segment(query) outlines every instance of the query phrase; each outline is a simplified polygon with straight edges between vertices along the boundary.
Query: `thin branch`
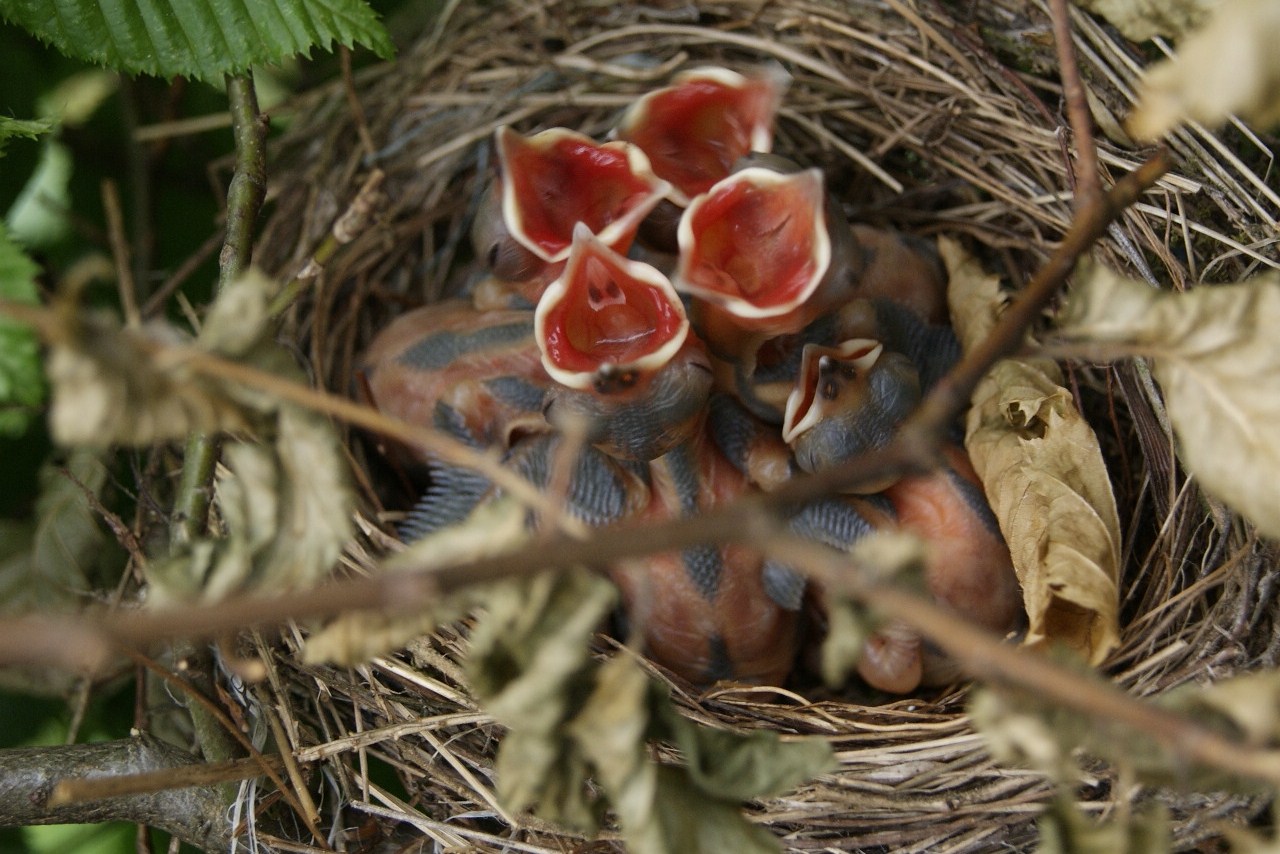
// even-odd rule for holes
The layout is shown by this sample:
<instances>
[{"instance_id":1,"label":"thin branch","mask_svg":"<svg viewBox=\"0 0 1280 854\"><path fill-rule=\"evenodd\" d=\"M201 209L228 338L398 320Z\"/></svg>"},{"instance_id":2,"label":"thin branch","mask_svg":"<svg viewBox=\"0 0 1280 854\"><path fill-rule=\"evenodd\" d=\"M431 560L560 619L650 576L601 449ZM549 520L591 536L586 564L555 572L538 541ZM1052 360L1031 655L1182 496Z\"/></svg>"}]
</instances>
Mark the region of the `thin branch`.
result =
<instances>
[{"instance_id":1,"label":"thin branch","mask_svg":"<svg viewBox=\"0 0 1280 854\"><path fill-rule=\"evenodd\" d=\"M266 191L265 147L267 126L259 111L251 73L227 77L227 87L235 145L235 169L228 189L227 206L226 237L219 259L219 291L247 270L252 256L252 245L256 222ZM212 493L211 484L217 458L217 443L211 436L193 435L186 443L183 468L172 517L171 538L175 545L190 543L202 534L206 524Z\"/></svg>"},{"instance_id":2,"label":"thin branch","mask_svg":"<svg viewBox=\"0 0 1280 854\"><path fill-rule=\"evenodd\" d=\"M130 246L125 232L118 190L114 181L105 178L101 184L101 193L108 226L108 232L115 266L123 313L127 324L135 327L139 325L141 318L138 306L136 283L130 263Z\"/></svg>"},{"instance_id":3,"label":"thin branch","mask_svg":"<svg viewBox=\"0 0 1280 854\"><path fill-rule=\"evenodd\" d=\"M791 534L766 532L758 542L765 552L819 580L827 589L844 591L873 610L906 623L953 658L970 675L990 683L1015 686L1104 723L1117 723L1155 739L1173 754L1238 775L1280 786L1280 752L1238 743L1183 716L1137 700L1109 683L1085 677L1041 655L1000 642L1001 638L918 595L890 584L869 583L867 573L851 572L847 556Z\"/></svg>"},{"instance_id":4,"label":"thin branch","mask_svg":"<svg viewBox=\"0 0 1280 854\"><path fill-rule=\"evenodd\" d=\"M1068 0L1050 0L1050 9L1067 113L1078 158L1076 173L1076 205L1078 210L1092 208L1102 194L1098 156L1092 129L1092 121L1085 90L1076 57L1072 35Z\"/></svg>"}]
</instances>

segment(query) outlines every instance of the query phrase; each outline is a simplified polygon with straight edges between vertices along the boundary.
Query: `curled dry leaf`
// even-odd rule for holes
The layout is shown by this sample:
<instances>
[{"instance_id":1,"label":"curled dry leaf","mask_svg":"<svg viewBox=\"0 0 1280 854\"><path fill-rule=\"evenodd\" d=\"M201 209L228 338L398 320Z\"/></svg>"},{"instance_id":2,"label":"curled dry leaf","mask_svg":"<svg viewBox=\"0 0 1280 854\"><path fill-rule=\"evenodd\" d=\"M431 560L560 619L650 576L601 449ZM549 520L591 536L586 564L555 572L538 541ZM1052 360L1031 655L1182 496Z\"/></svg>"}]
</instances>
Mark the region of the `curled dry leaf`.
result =
<instances>
[{"instance_id":1,"label":"curled dry leaf","mask_svg":"<svg viewBox=\"0 0 1280 854\"><path fill-rule=\"evenodd\" d=\"M1102 356L1142 355L1151 358L1153 375L1161 386L1184 466L1198 479L1204 489L1250 519L1265 536L1280 538L1280 338L1275 331L1280 322L1280 275L1266 275L1242 284L1201 287L1186 293L1162 292L1096 265L1082 275L1062 315L1056 337Z\"/></svg>"},{"instance_id":2,"label":"curled dry leaf","mask_svg":"<svg viewBox=\"0 0 1280 854\"><path fill-rule=\"evenodd\" d=\"M1180 42L1176 56L1152 66L1142 80L1137 105L1127 124L1131 135L1141 140L1154 140L1187 119L1215 127L1234 113L1262 127L1280 121L1280 53L1275 49L1280 36L1280 4L1272 0L1224 0L1206 25Z\"/></svg>"},{"instance_id":3,"label":"curled dry leaf","mask_svg":"<svg viewBox=\"0 0 1280 854\"><path fill-rule=\"evenodd\" d=\"M1076 408L1071 394L1061 385L1061 369L1050 359L1007 359L997 363L975 390L966 425L966 446L1008 544L1029 617L1028 644L1059 643L1079 652L1092 664L1100 663L1118 641L1118 589L1121 535L1114 496L1097 437ZM967 350L988 334L1001 301L997 279L989 275L953 241L943 240L939 244L949 272L953 321Z\"/></svg>"},{"instance_id":4,"label":"curled dry leaf","mask_svg":"<svg viewBox=\"0 0 1280 854\"><path fill-rule=\"evenodd\" d=\"M444 599L438 598L407 611L355 612L341 615L308 639L304 653L308 663L334 663L345 666L352 666L403 647L413 639L431 631L442 622L459 618L471 605L484 601L484 591L463 590ZM527 540L530 534L525 524L526 510L519 502L509 498L501 498L483 504L464 521L418 540L383 562L381 572L423 571L511 551Z\"/></svg>"}]
</instances>

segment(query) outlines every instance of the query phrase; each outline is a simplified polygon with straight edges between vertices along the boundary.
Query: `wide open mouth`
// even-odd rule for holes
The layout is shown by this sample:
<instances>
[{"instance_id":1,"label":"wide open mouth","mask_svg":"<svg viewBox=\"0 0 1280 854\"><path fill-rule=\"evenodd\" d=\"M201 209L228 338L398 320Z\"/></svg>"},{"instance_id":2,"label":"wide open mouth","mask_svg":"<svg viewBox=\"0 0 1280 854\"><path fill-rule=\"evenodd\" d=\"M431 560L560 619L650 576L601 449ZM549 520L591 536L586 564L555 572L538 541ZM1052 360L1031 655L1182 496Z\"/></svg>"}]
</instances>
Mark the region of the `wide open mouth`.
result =
<instances>
[{"instance_id":1,"label":"wide open mouth","mask_svg":"<svg viewBox=\"0 0 1280 854\"><path fill-rule=\"evenodd\" d=\"M832 348L807 343L803 349L801 367L795 386L788 398L785 408L782 437L789 444L831 414L830 407L840 396L840 392L846 385L872 369L883 351L883 344L871 339L850 339Z\"/></svg>"},{"instance_id":2,"label":"wide open mouth","mask_svg":"<svg viewBox=\"0 0 1280 854\"><path fill-rule=\"evenodd\" d=\"M575 224L582 222L601 240L618 251L627 250L639 224L670 189L670 184L654 175L645 153L630 143L618 141L601 144L581 134L561 128L552 128L526 138L504 126L495 131L503 178L502 215L513 238L547 262L563 261L569 254Z\"/></svg>"},{"instance_id":3,"label":"wide open mouth","mask_svg":"<svg viewBox=\"0 0 1280 854\"><path fill-rule=\"evenodd\" d=\"M587 226L580 224L574 229L572 248L563 274L546 289L535 312L535 333L545 369L556 381L573 388L595 388L601 391L628 388L667 364L683 345L690 329L683 305L668 279L652 266L624 258L591 233Z\"/></svg>"},{"instance_id":4,"label":"wide open mouth","mask_svg":"<svg viewBox=\"0 0 1280 854\"><path fill-rule=\"evenodd\" d=\"M735 161L753 151L768 152L771 148L773 123L785 84L783 73L747 77L724 68L695 69L677 77L673 85L650 93L635 103L622 119L615 134L637 145L647 153L655 173L672 184L671 200L682 207L730 174Z\"/></svg>"},{"instance_id":5,"label":"wide open mouth","mask_svg":"<svg viewBox=\"0 0 1280 854\"><path fill-rule=\"evenodd\" d=\"M832 259L823 202L823 178L817 169L786 175L763 167L749 167L724 179L690 204L681 220L678 235L681 253L677 282L680 290L716 304L741 318L768 318L786 314L804 303L823 280Z\"/></svg>"}]
</instances>

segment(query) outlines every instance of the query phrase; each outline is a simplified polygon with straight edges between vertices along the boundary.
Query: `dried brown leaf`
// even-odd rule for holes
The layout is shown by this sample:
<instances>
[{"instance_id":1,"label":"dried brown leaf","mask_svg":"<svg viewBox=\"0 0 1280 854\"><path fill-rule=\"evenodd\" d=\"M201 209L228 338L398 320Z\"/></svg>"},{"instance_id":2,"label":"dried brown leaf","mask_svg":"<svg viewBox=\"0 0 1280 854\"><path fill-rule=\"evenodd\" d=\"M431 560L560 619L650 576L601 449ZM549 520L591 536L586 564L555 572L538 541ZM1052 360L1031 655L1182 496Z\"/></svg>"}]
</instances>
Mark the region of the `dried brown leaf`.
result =
<instances>
[{"instance_id":1,"label":"dried brown leaf","mask_svg":"<svg viewBox=\"0 0 1280 854\"><path fill-rule=\"evenodd\" d=\"M1098 265L1082 275L1061 319L1058 336L1100 356L1145 355L1152 359L1153 374L1163 390L1167 411L1179 443L1182 461L1206 490L1250 519L1265 536L1280 537L1280 369L1280 337L1274 332L1280 322L1280 276L1269 275L1236 285L1204 286L1186 293L1161 292L1137 281L1126 279Z\"/></svg>"},{"instance_id":2,"label":"dried brown leaf","mask_svg":"<svg viewBox=\"0 0 1280 854\"><path fill-rule=\"evenodd\" d=\"M1101 662L1118 641L1118 590L1121 536L1114 496L1096 435L1079 413L1054 361L1046 359L1007 359L997 363L975 390L966 425L966 446L1008 544L1029 617L1028 644L1059 643L1079 652L1094 665ZM996 278L989 276L951 240L939 242L949 270L953 319L965 348L971 348L989 332L1001 299Z\"/></svg>"},{"instance_id":3,"label":"dried brown leaf","mask_svg":"<svg viewBox=\"0 0 1280 854\"><path fill-rule=\"evenodd\" d=\"M1264 127L1280 120L1280 54L1275 47L1280 38L1280 4L1272 0L1228 0L1220 4L1206 25L1180 42L1176 56L1152 66L1143 78L1136 107L1127 124L1130 134L1141 140L1154 140L1186 120L1216 127L1234 114Z\"/></svg>"},{"instance_id":4,"label":"dried brown leaf","mask_svg":"<svg viewBox=\"0 0 1280 854\"><path fill-rule=\"evenodd\" d=\"M1202 24L1215 8L1221 5L1221 0L1076 0L1080 5L1104 17L1121 31L1127 38L1137 41L1144 41L1158 35L1177 36Z\"/></svg>"}]
</instances>

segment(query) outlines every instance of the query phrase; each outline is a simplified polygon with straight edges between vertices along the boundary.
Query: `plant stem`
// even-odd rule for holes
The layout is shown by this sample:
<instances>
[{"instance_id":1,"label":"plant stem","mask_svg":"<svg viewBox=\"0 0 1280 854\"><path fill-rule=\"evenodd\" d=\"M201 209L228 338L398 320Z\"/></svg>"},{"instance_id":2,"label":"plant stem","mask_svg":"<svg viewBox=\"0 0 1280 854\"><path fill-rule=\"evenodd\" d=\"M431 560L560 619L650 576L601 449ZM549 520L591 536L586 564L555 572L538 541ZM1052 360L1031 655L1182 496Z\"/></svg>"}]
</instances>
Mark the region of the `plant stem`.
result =
<instances>
[{"instance_id":1,"label":"plant stem","mask_svg":"<svg viewBox=\"0 0 1280 854\"><path fill-rule=\"evenodd\" d=\"M235 145L235 168L228 190L226 236L219 260L218 293L246 270L251 262L253 236L257 219L266 191L265 145L267 127L259 112L251 73L227 77L227 88ZM184 464L171 522L171 543L175 548L188 544L202 534L206 524L211 497L212 477L218 454L217 441L212 437L195 433L188 439L184 453Z\"/></svg>"}]
</instances>

